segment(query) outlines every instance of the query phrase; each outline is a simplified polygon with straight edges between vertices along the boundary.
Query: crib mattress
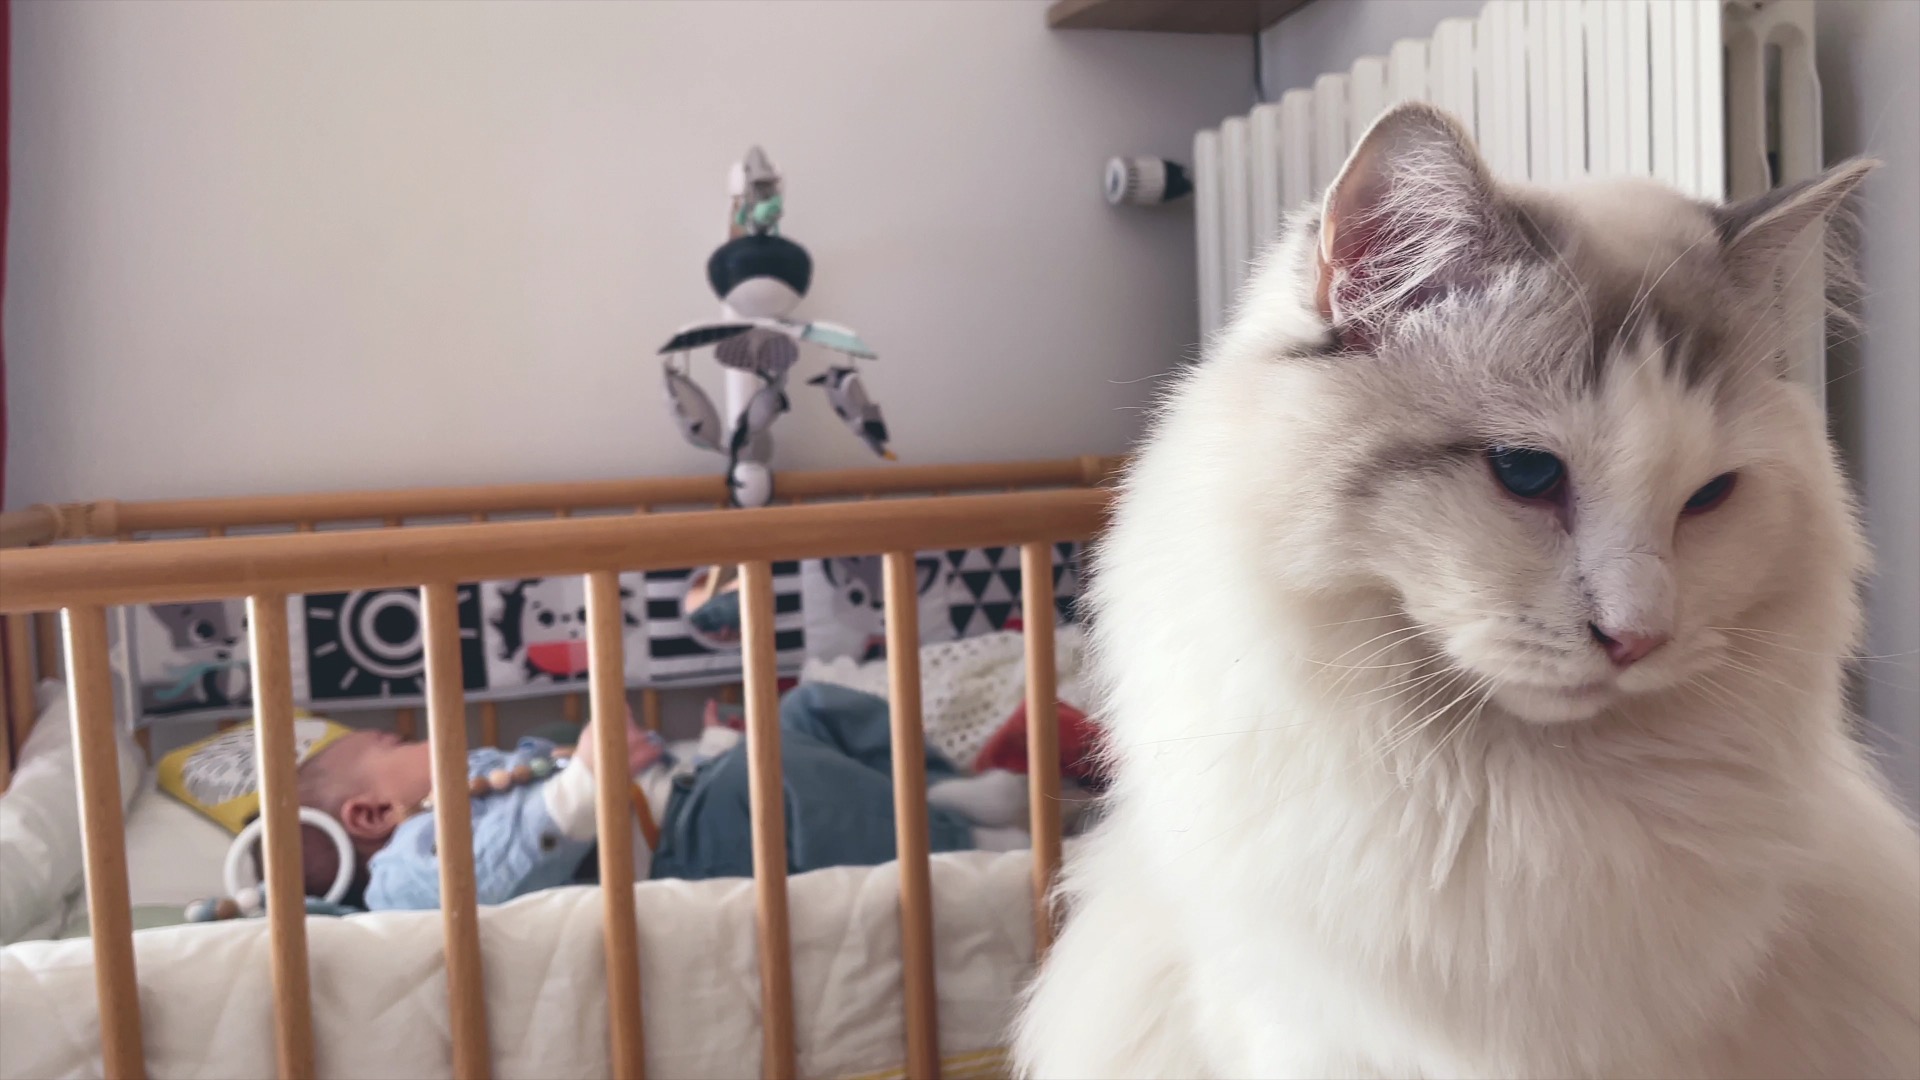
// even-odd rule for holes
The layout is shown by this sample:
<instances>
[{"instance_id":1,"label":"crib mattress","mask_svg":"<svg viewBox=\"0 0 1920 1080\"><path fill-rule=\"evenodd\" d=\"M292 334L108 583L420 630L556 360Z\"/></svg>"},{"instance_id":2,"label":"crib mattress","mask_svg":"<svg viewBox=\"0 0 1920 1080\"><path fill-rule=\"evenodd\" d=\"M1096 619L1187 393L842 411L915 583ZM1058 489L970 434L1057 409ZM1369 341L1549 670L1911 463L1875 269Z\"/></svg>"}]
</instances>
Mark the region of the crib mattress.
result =
<instances>
[{"instance_id":1,"label":"crib mattress","mask_svg":"<svg viewBox=\"0 0 1920 1080\"><path fill-rule=\"evenodd\" d=\"M649 881L636 887L648 1073L656 1077L735 1078L760 1075L760 992L751 880ZM904 1060L897 867L839 867L797 876L790 881L795 1017L801 1076L846 1077L894 1071ZM423 1078L451 1075L441 923L438 912L382 912L308 922L318 1074L325 1076ZM611 1068L598 890L576 887L544 891L480 913L494 1072L502 1077L604 1077ZM147 1063L153 1076L221 1078L275 1074L268 928L262 919L141 931L135 936ZM941 1050L956 1062L981 1063L1001 1044L1015 998L1033 962L1029 853L965 852L936 856L932 863ZM17 943L0 953L0 1078L98 1077L102 1067L89 940Z\"/></svg>"}]
</instances>

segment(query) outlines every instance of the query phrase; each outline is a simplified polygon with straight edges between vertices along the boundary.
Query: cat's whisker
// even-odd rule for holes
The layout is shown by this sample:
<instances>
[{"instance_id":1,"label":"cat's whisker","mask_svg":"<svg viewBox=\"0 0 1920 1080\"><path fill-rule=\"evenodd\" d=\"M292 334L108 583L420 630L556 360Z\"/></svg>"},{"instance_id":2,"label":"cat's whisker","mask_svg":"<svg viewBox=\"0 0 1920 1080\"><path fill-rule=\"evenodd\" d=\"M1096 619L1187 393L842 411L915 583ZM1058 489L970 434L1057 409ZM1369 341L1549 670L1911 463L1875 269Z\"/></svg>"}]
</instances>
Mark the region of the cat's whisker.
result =
<instances>
[{"instance_id":1,"label":"cat's whisker","mask_svg":"<svg viewBox=\"0 0 1920 1080\"><path fill-rule=\"evenodd\" d=\"M1703 673L1688 684L1690 688L1697 690L1703 698L1716 705L1735 713L1744 713L1748 707L1733 692L1723 686L1709 675Z\"/></svg>"},{"instance_id":2,"label":"cat's whisker","mask_svg":"<svg viewBox=\"0 0 1920 1080\"><path fill-rule=\"evenodd\" d=\"M1491 677L1483 677L1475 688L1469 688L1467 693L1472 694L1477 687L1483 691L1479 700L1471 710L1453 724L1416 768L1408 786L1417 784L1431 764L1453 738L1479 718L1497 688L1497 682Z\"/></svg>"},{"instance_id":3,"label":"cat's whisker","mask_svg":"<svg viewBox=\"0 0 1920 1080\"><path fill-rule=\"evenodd\" d=\"M1385 619L1407 617L1404 612L1396 610L1382 614L1310 625L1307 629L1313 630L1332 629Z\"/></svg>"},{"instance_id":4,"label":"cat's whisker","mask_svg":"<svg viewBox=\"0 0 1920 1080\"><path fill-rule=\"evenodd\" d=\"M1377 641L1387 638L1393 638L1397 635L1415 636L1431 632L1425 627L1417 625L1397 627L1371 637L1333 657L1327 664L1336 663L1360 649Z\"/></svg>"},{"instance_id":5,"label":"cat's whisker","mask_svg":"<svg viewBox=\"0 0 1920 1080\"><path fill-rule=\"evenodd\" d=\"M1277 725L1264 725L1256 727L1205 732L1159 739L1131 741L1123 744L1111 744L1114 751L1233 736L1254 735L1293 729L1311 724L1313 720L1305 720Z\"/></svg>"},{"instance_id":6,"label":"cat's whisker","mask_svg":"<svg viewBox=\"0 0 1920 1080\"><path fill-rule=\"evenodd\" d=\"M1677 330L1660 341L1655 349L1649 351L1648 356L1644 357L1641 362L1642 367L1654 358L1667 355L1670 347L1677 341L1686 334L1686 329Z\"/></svg>"},{"instance_id":7,"label":"cat's whisker","mask_svg":"<svg viewBox=\"0 0 1920 1080\"><path fill-rule=\"evenodd\" d=\"M1806 687L1787 679L1775 672L1755 665L1765 663L1763 659L1754 654L1731 649L1721 655L1720 660L1724 666L1767 684L1796 695L1807 693ZM1908 689L1899 684L1888 682L1864 671L1858 671L1858 676L1867 681L1893 689ZM1750 664L1738 659L1739 655L1749 657L1755 662Z\"/></svg>"},{"instance_id":8,"label":"cat's whisker","mask_svg":"<svg viewBox=\"0 0 1920 1080\"><path fill-rule=\"evenodd\" d=\"M1723 656L1722 666L1736 673L1752 678L1764 686L1774 688L1795 696L1807 693L1807 689L1775 674L1742 662Z\"/></svg>"},{"instance_id":9,"label":"cat's whisker","mask_svg":"<svg viewBox=\"0 0 1920 1080\"><path fill-rule=\"evenodd\" d=\"M1782 644L1776 641L1765 640L1766 637L1790 637L1796 640L1804 640L1803 635L1792 635L1752 628L1716 627L1707 628L1724 633L1759 639L1752 642L1755 646L1778 649L1828 659L1836 659L1849 662L1897 662L1910 661L1920 656L1920 650L1891 654L1838 653L1829 651L1803 649Z\"/></svg>"},{"instance_id":10,"label":"cat's whisker","mask_svg":"<svg viewBox=\"0 0 1920 1080\"><path fill-rule=\"evenodd\" d=\"M1425 628L1409 628L1406 634L1396 638L1361 659L1363 665L1393 649L1403 646L1428 634ZM1347 669L1328 687L1328 694L1335 696L1340 695L1367 668L1363 667L1359 669Z\"/></svg>"},{"instance_id":11,"label":"cat's whisker","mask_svg":"<svg viewBox=\"0 0 1920 1080\"><path fill-rule=\"evenodd\" d=\"M1378 707L1399 699L1403 700L1416 693L1432 693L1439 687L1429 686L1439 680L1446 680L1460 672L1450 664L1443 663L1431 670L1407 675L1388 683L1367 689L1357 694L1343 694L1333 698L1342 704L1356 709Z\"/></svg>"},{"instance_id":12,"label":"cat's whisker","mask_svg":"<svg viewBox=\"0 0 1920 1080\"><path fill-rule=\"evenodd\" d=\"M1417 711L1440 693L1445 692L1443 688L1431 688L1417 701L1410 706L1409 712ZM1464 670L1449 664L1432 674L1439 677L1450 677L1457 678L1467 674ZM1394 696L1404 696L1404 693Z\"/></svg>"},{"instance_id":13,"label":"cat's whisker","mask_svg":"<svg viewBox=\"0 0 1920 1080\"><path fill-rule=\"evenodd\" d=\"M1310 661L1311 665L1320 668L1323 672L1333 675L1334 679L1329 688L1330 692L1338 693L1363 671L1368 670L1370 662L1411 641L1416 640L1417 636L1410 634L1384 644L1361 658L1359 665L1339 665L1317 661Z\"/></svg>"},{"instance_id":14,"label":"cat's whisker","mask_svg":"<svg viewBox=\"0 0 1920 1080\"><path fill-rule=\"evenodd\" d=\"M1636 290L1635 298L1621 322L1621 326L1629 328L1633 326L1633 320L1672 270L1714 233L1707 233L1699 236L1671 260L1651 285ZM1661 354L1661 350L1649 353L1635 370L1635 374L1656 356Z\"/></svg>"},{"instance_id":15,"label":"cat's whisker","mask_svg":"<svg viewBox=\"0 0 1920 1080\"><path fill-rule=\"evenodd\" d=\"M1370 694L1381 694L1386 691L1388 696L1394 696L1398 693L1404 693L1407 687L1428 681L1437 676L1441 676L1458 671L1441 654L1431 654L1422 663L1435 663L1439 665L1437 669L1417 676L1411 673L1369 691ZM1347 701L1353 700L1343 696L1338 700Z\"/></svg>"},{"instance_id":16,"label":"cat's whisker","mask_svg":"<svg viewBox=\"0 0 1920 1080\"><path fill-rule=\"evenodd\" d=\"M1438 721L1450 708L1472 692L1486 677L1482 676L1471 680L1472 684L1459 696L1426 714L1410 725L1396 724L1389 732L1390 737L1396 731L1401 732L1385 746L1377 744L1371 752L1384 760L1430 725ZM1456 669L1457 678L1444 683L1436 690L1431 692L1408 710L1408 717L1424 707L1427 702L1437 699L1457 686L1460 678L1468 678L1471 673Z\"/></svg>"},{"instance_id":17,"label":"cat's whisker","mask_svg":"<svg viewBox=\"0 0 1920 1080\"><path fill-rule=\"evenodd\" d=\"M1383 751L1383 755L1391 755L1412 739L1450 714L1455 707L1493 681L1491 677L1482 675L1472 679L1467 687L1444 705L1434 710L1390 747ZM1412 774L1400 777L1403 786L1411 785L1433 753L1444 744L1458 727L1457 721L1441 738Z\"/></svg>"},{"instance_id":18,"label":"cat's whisker","mask_svg":"<svg viewBox=\"0 0 1920 1080\"><path fill-rule=\"evenodd\" d=\"M1420 627L1407 627L1388 635L1382 635L1370 640L1379 642L1383 638L1389 639L1351 665L1339 661L1356 650L1350 649L1331 660L1324 660L1310 656L1302 656L1303 661L1316 667L1333 670L1367 669L1372 660L1400 646L1425 637L1433 636L1432 632Z\"/></svg>"},{"instance_id":19,"label":"cat's whisker","mask_svg":"<svg viewBox=\"0 0 1920 1080\"><path fill-rule=\"evenodd\" d=\"M1443 665L1423 674L1411 675L1376 688L1363 697L1355 699L1354 703L1364 705L1376 704L1394 697L1403 695L1415 687L1446 676L1454 671L1451 665ZM1436 656L1424 662L1442 662L1444 658Z\"/></svg>"},{"instance_id":20,"label":"cat's whisker","mask_svg":"<svg viewBox=\"0 0 1920 1080\"><path fill-rule=\"evenodd\" d=\"M1385 731L1368 749L1368 756L1382 762L1388 761L1396 751L1409 740L1416 737L1425 724L1431 722L1441 710L1437 710L1415 719L1415 712L1411 709ZM1438 690L1441 694L1459 684L1456 680L1451 680Z\"/></svg>"},{"instance_id":21,"label":"cat's whisker","mask_svg":"<svg viewBox=\"0 0 1920 1080\"><path fill-rule=\"evenodd\" d=\"M1549 266L1567 288L1568 294L1581 310L1584 324L1587 329L1586 339L1592 349L1594 318L1592 306L1560 247L1549 230L1543 229L1531 213L1523 207L1518 212L1544 241L1552 257ZM1594 358L1588 357L1590 365ZM1642 277L1644 283L1644 267Z\"/></svg>"},{"instance_id":22,"label":"cat's whisker","mask_svg":"<svg viewBox=\"0 0 1920 1080\"><path fill-rule=\"evenodd\" d=\"M1395 670L1426 663L1432 657L1422 657L1411 660L1390 662L1382 664L1367 664L1345 665L1328 663L1307 658L1306 662L1325 669L1341 671L1380 671Z\"/></svg>"},{"instance_id":23,"label":"cat's whisker","mask_svg":"<svg viewBox=\"0 0 1920 1080\"><path fill-rule=\"evenodd\" d=\"M1750 627L1707 625L1705 629L1731 633L1744 633L1775 637L1789 637L1799 640L1803 640L1805 635L1783 631L1762 628Z\"/></svg>"},{"instance_id":24,"label":"cat's whisker","mask_svg":"<svg viewBox=\"0 0 1920 1080\"><path fill-rule=\"evenodd\" d=\"M1806 244L1804 249L1794 261L1791 269L1777 286L1783 290L1789 289L1799 281L1801 275L1809 269L1808 264L1816 255L1820 257L1820 267L1824 270L1829 252L1825 244ZM1755 320L1750 323L1737 348L1728 352L1736 357L1751 342L1767 331L1767 320ZM1756 359L1749 362L1748 368L1743 370L1743 374L1751 370L1752 366L1763 361ZM1772 352L1764 352L1765 357L1771 358Z\"/></svg>"},{"instance_id":25,"label":"cat's whisker","mask_svg":"<svg viewBox=\"0 0 1920 1080\"><path fill-rule=\"evenodd\" d=\"M1177 376L1178 371L1166 371L1147 375L1136 379L1124 380L1112 379L1106 380L1110 385L1123 386L1129 386L1158 381Z\"/></svg>"}]
</instances>

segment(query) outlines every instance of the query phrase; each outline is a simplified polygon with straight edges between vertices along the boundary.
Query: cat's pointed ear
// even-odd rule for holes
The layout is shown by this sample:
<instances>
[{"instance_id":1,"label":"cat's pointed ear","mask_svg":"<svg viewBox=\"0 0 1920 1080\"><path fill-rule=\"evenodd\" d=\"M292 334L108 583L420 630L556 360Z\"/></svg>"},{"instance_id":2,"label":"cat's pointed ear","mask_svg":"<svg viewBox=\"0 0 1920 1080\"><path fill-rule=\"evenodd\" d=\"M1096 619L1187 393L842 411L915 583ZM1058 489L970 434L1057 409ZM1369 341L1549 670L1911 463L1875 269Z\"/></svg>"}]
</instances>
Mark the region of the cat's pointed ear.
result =
<instances>
[{"instance_id":1,"label":"cat's pointed ear","mask_svg":"<svg viewBox=\"0 0 1920 1080\"><path fill-rule=\"evenodd\" d=\"M1465 131L1447 114L1426 104L1406 103L1384 113L1363 136L1324 197L1318 247L1316 299L1321 314L1344 335L1373 336L1391 315L1427 303L1467 280L1496 212L1489 172Z\"/></svg>"},{"instance_id":2,"label":"cat's pointed ear","mask_svg":"<svg viewBox=\"0 0 1920 1080\"><path fill-rule=\"evenodd\" d=\"M1712 212L1731 274L1740 286L1752 289L1768 280L1785 253L1809 229L1830 219L1879 163L1871 159L1853 159L1836 165L1815 178L1787 185L1742 202L1715 208Z\"/></svg>"}]
</instances>

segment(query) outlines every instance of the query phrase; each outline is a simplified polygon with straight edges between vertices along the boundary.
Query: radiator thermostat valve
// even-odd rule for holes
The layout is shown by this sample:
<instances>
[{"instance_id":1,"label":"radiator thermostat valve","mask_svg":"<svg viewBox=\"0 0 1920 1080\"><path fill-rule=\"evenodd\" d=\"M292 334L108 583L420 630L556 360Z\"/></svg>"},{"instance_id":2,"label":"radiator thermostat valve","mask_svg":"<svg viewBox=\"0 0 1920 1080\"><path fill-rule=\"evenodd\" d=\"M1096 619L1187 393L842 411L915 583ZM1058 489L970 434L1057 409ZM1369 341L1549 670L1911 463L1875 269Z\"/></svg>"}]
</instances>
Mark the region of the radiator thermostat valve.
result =
<instances>
[{"instance_id":1,"label":"radiator thermostat valve","mask_svg":"<svg viewBox=\"0 0 1920 1080\"><path fill-rule=\"evenodd\" d=\"M1107 163L1104 180L1105 196L1110 204L1151 205L1174 201L1191 193L1192 184L1186 168L1177 163L1158 158L1144 157L1127 158L1115 157Z\"/></svg>"}]
</instances>

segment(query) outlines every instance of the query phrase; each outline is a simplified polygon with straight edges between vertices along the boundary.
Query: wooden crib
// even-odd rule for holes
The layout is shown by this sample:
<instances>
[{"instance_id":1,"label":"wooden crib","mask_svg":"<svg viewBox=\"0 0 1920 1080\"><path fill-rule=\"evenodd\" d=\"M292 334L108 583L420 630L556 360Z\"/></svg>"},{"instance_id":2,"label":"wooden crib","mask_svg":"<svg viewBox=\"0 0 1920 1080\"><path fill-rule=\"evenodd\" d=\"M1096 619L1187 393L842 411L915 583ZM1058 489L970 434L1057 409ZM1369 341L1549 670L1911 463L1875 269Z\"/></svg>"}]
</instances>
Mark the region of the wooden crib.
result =
<instances>
[{"instance_id":1,"label":"wooden crib","mask_svg":"<svg viewBox=\"0 0 1920 1080\"><path fill-rule=\"evenodd\" d=\"M705 477L35 507L0 516L0 605L7 631L0 751L21 746L35 715L32 684L63 656L74 730L89 916L107 1076L142 1077L144 1064L112 699L106 610L116 604L246 598L253 660L253 719L261 764L265 882L274 895L298 895L301 882L287 596L304 592L421 586L426 698L440 867L454 1075L481 1079L491 1071L468 806L465 792L468 739L457 622L456 583L518 577L585 575L590 667L587 698L600 760L626 760L625 685L618 573L711 564L738 565L766 1076L793 1076L795 1053L771 562L883 553L900 889L907 1074L920 1078L940 1073L914 560L917 550L1002 545L1021 547L1029 761L1057 761L1051 543L1090 538L1103 524L1115 459L1089 457L1059 461L780 474L775 508L722 511L722 479ZM270 906L276 1052L281 1077L312 1077L315 1063L304 911L288 904ZM643 1075L643 1028L633 889L602 889L613 1076ZM1061 856L1057 770L1033 769L1030 787L1036 956L1052 937L1047 895ZM628 792L620 785L598 786L600 880L633 881ZM482 705L482 737L498 737L491 705ZM0 786L11 759L0 753Z\"/></svg>"}]
</instances>

